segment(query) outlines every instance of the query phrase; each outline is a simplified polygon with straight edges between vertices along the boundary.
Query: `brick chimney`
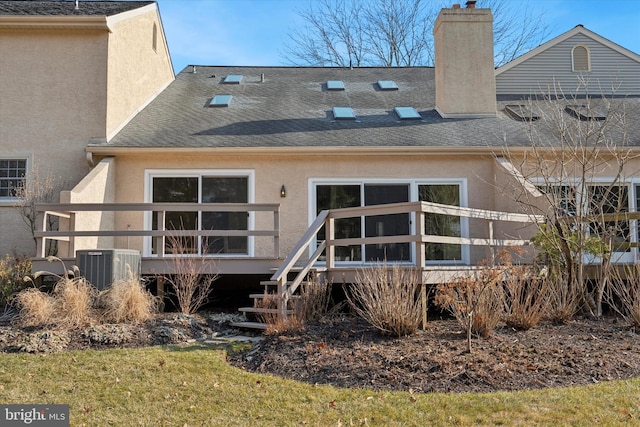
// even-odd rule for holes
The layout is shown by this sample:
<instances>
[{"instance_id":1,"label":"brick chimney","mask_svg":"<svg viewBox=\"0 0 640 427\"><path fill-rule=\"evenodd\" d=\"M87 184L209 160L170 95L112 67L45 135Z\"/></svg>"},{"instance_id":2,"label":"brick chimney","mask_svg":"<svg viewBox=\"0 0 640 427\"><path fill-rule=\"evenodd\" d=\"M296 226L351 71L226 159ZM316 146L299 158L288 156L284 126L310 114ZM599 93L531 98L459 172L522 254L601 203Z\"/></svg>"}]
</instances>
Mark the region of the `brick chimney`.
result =
<instances>
[{"instance_id":1,"label":"brick chimney","mask_svg":"<svg viewBox=\"0 0 640 427\"><path fill-rule=\"evenodd\" d=\"M475 9L475 1L467 1L466 8L462 8L457 4L452 8L442 9L437 18L434 26L435 58L436 108L441 117L449 118L472 117L494 117L496 113L496 90L494 72L493 33L492 27L493 17L490 9Z\"/></svg>"}]
</instances>

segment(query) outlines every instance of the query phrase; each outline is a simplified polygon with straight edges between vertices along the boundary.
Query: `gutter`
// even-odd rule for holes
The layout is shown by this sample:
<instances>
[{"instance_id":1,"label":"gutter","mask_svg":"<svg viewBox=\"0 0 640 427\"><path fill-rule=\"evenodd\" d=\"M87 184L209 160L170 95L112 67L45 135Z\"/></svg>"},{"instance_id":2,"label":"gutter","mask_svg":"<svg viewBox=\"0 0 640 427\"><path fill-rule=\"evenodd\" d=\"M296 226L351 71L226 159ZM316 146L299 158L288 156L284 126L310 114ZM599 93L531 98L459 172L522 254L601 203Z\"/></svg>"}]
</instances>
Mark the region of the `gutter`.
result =
<instances>
[{"instance_id":1,"label":"gutter","mask_svg":"<svg viewBox=\"0 0 640 427\"><path fill-rule=\"evenodd\" d=\"M59 16L0 16L0 29L59 29L82 30L98 30L112 32L112 29L109 24L107 16Z\"/></svg>"}]
</instances>

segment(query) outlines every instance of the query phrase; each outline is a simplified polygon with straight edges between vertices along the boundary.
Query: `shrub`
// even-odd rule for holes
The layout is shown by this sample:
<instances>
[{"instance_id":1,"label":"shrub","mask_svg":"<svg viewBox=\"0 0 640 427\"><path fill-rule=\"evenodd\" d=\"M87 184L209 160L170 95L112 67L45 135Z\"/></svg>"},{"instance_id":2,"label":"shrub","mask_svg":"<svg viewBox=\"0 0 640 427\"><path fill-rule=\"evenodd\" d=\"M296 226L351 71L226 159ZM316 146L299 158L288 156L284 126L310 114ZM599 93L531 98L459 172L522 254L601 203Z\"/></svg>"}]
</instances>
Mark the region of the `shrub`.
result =
<instances>
[{"instance_id":1,"label":"shrub","mask_svg":"<svg viewBox=\"0 0 640 427\"><path fill-rule=\"evenodd\" d=\"M93 304L97 294L97 289L90 284L85 278L65 278L60 279L54 287L54 296L56 304L56 321L60 326L73 327L85 326L93 322L95 315Z\"/></svg>"},{"instance_id":2,"label":"shrub","mask_svg":"<svg viewBox=\"0 0 640 427\"><path fill-rule=\"evenodd\" d=\"M298 317L303 323L320 320L328 311L331 299L331 286L326 280L321 281L315 276L308 281L301 284L299 299L295 300L294 307L294 316Z\"/></svg>"},{"instance_id":3,"label":"shrub","mask_svg":"<svg viewBox=\"0 0 640 427\"><path fill-rule=\"evenodd\" d=\"M640 265L626 265L618 269L613 269L610 281L610 291L607 300L611 308L621 316L631 327L640 327Z\"/></svg>"},{"instance_id":4,"label":"shrub","mask_svg":"<svg viewBox=\"0 0 640 427\"><path fill-rule=\"evenodd\" d=\"M50 295L35 288L27 288L17 294L14 301L19 310L18 321L26 326L35 326L52 324L55 322L56 300Z\"/></svg>"},{"instance_id":5,"label":"shrub","mask_svg":"<svg viewBox=\"0 0 640 427\"><path fill-rule=\"evenodd\" d=\"M580 308L582 299L582 295L581 288L575 280L568 280L567 276L562 274L552 274L547 277L548 289L548 298L547 313L550 321L559 324L564 324L568 322L573 318Z\"/></svg>"},{"instance_id":6,"label":"shrub","mask_svg":"<svg viewBox=\"0 0 640 427\"><path fill-rule=\"evenodd\" d=\"M29 258L25 256L10 255L6 255L4 259L0 259L0 307L4 306L20 291L30 286L30 283L24 279L30 276L31 272L31 262Z\"/></svg>"},{"instance_id":7,"label":"shrub","mask_svg":"<svg viewBox=\"0 0 640 427\"><path fill-rule=\"evenodd\" d=\"M505 293L505 314L504 319L507 326L520 330L528 330L537 325L546 313L549 299L549 280L534 269L526 267L519 266L513 267L505 274L504 285Z\"/></svg>"},{"instance_id":8,"label":"shrub","mask_svg":"<svg viewBox=\"0 0 640 427\"><path fill-rule=\"evenodd\" d=\"M152 318L157 309L157 301L142 285L138 280L132 279L114 282L108 289L101 292L99 299L104 308L103 318L108 321L114 323L131 322L133 323L146 321Z\"/></svg>"},{"instance_id":9,"label":"shrub","mask_svg":"<svg viewBox=\"0 0 640 427\"><path fill-rule=\"evenodd\" d=\"M218 277L215 264L213 260L207 258L207 254L204 250L201 256L189 255L191 249L188 240L182 237L174 235L168 235L167 240L170 247L172 255L171 261L172 269L175 273L170 276L165 276L164 279L171 285L173 294L177 300L178 308L182 314L190 315L198 311L208 300L213 284Z\"/></svg>"},{"instance_id":10,"label":"shrub","mask_svg":"<svg viewBox=\"0 0 640 427\"><path fill-rule=\"evenodd\" d=\"M345 290L347 300L351 308L371 325L383 333L400 337L410 335L417 330L422 318L422 304L419 295L418 271L413 268L405 268L395 263L390 269L385 261L370 267L359 270L356 276L355 283Z\"/></svg>"}]
</instances>

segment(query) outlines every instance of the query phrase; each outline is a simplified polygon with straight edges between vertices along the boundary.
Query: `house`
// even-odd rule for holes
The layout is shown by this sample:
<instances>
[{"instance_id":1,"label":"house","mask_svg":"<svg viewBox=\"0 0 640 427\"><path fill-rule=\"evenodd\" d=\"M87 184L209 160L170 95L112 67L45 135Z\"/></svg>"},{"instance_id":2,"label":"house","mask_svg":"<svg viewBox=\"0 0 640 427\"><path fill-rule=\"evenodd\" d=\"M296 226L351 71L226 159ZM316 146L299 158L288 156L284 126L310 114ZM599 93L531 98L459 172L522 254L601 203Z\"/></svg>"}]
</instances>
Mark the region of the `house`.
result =
<instances>
[{"instance_id":1,"label":"house","mask_svg":"<svg viewBox=\"0 0 640 427\"><path fill-rule=\"evenodd\" d=\"M65 256L73 259L75 249L126 248L142 252L143 274L171 273L165 263L173 246L166 241L174 236L187 254L215 258L215 269L226 276L276 277L287 283L287 273L297 269L305 272L319 260L327 275L338 281L366 263L382 259L416 264L425 270L472 266L489 256L492 246L526 241L535 230L531 217L513 195L514 188L531 188L535 194L537 182L509 159L526 157L532 148L532 135L544 141L557 141L558 133L548 117L561 112L563 121L581 123L580 112L570 94L608 99L636 118L640 107L640 56L612 43L580 26L496 70L493 65L492 16L490 10L457 7L442 10L435 24L436 67L386 68L352 68L189 66L112 137L88 142L83 148L94 167L68 195L71 205L47 206L48 210L67 211L75 224L67 231L38 234L46 238L70 237ZM640 160L634 156L625 166L624 189L628 211L637 211L640 203ZM628 152L640 153L640 121L627 119L623 134L612 134ZM596 172L603 184L617 174L616 164L605 164ZM633 244L639 240L635 219L623 238ZM531 104L539 97L540 118L532 121ZM631 244L624 256L637 263L638 251Z\"/></svg>"},{"instance_id":2,"label":"house","mask_svg":"<svg viewBox=\"0 0 640 427\"><path fill-rule=\"evenodd\" d=\"M31 236L14 207L16 187L22 179L39 175L39 181L54 180L62 190L72 190L92 169L91 159L86 158L85 147L92 141L109 141L143 108L175 78L157 5L151 1L0 1L0 253L34 253L34 244ZM96 202L108 201L110 196L97 192L90 200ZM74 202L72 195L64 201Z\"/></svg>"}]
</instances>

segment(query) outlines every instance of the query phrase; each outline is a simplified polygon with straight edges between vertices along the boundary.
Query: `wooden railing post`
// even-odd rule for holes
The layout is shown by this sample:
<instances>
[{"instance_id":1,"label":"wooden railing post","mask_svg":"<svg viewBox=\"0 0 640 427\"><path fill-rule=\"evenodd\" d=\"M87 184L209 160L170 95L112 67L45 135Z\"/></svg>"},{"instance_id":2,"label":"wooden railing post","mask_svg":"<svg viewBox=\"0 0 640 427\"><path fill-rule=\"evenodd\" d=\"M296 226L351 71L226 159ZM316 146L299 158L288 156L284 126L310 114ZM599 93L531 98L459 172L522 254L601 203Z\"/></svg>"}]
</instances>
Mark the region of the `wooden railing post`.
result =
<instances>
[{"instance_id":1,"label":"wooden railing post","mask_svg":"<svg viewBox=\"0 0 640 427\"><path fill-rule=\"evenodd\" d=\"M275 231L274 240L274 258L278 259L279 257L280 259L280 221L279 206L274 212L274 233Z\"/></svg>"},{"instance_id":2,"label":"wooden railing post","mask_svg":"<svg viewBox=\"0 0 640 427\"><path fill-rule=\"evenodd\" d=\"M333 269L335 266L335 247L333 241L335 238L335 220L333 217L329 216L325 222L325 230L327 246L326 249L326 265L328 269Z\"/></svg>"},{"instance_id":3,"label":"wooden railing post","mask_svg":"<svg viewBox=\"0 0 640 427\"><path fill-rule=\"evenodd\" d=\"M426 252L425 243L422 242L422 238L425 234L425 215L422 211L418 211L414 214L416 215L416 229L415 233L416 237L420 235L420 239L416 239L416 258L415 262L417 267L421 269L426 265Z\"/></svg>"},{"instance_id":4,"label":"wooden railing post","mask_svg":"<svg viewBox=\"0 0 640 427\"><path fill-rule=\"evenodd\" d=\"M156 249L158 257L163 258L165 257L165 251L164 236L161 235L156 238ZM157 211L157 220L158 230L165 231L166 229L165 225L165 221L166 211Z\"/></svg>"}]
</instances>

